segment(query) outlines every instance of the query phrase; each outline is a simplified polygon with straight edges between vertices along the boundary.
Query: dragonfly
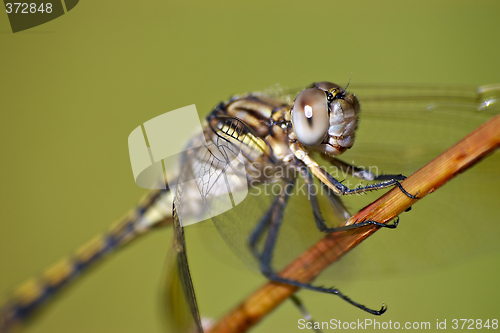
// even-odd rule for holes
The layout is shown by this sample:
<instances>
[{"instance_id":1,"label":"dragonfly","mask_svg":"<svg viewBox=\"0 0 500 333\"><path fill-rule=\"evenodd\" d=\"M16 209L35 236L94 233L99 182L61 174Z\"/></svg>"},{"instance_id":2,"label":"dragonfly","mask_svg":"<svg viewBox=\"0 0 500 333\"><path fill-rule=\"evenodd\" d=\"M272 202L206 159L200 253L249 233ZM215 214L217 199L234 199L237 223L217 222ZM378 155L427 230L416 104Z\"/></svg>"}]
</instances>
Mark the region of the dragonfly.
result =
<instances>
[{"instance_id":1,"label":"dragonfly","mask_svg":"<svg viewBox=\"0 0 500 333\"><path fill-rule=\"evenodd\" d=\"M243 94L217 105L206 118L202 133L193 137L181 159L181 172L175 172L165 189L151 190L128 215L105 234L79 249L73 257L56 265L36 281L21 287L3 307L0 313L0 327L7 329L27 319L67 284L108 254L151 230L172 224L174 240L167 262L166 302L170 315L169 321L173 331L203 331L188 263L184 230L184 219L208 212L221 235L240 258L260 271L271 280L317 291L335 294L357 307L374 314L382 314L386 309L373 310L349 298L338 290L281 278L276 272L324 233L344 231L340 224L351 216L340 195L359 194L396 186L409 197L419 195L406 192L399 182L405 178L400 173L413 172L416 165L446 146L497 112L500 87L496 85L478 87L377 85L373 86L358 86L356 95L349 93L346 88L329 82L319 82L299 91ZM427 132L415 137L412 146L398 145L398 137L410 135L405 126L415 122L425 124ZM396 161L394 174L373 172L371 168L360 166L386 165L391 158ZM360 179L366 182L351 187L334 177L334 169L346 178ZM360 221L349 229L371 225L393 229L397 224L386 225L373 221ZM361 124L371 122L371 131L357 131L359 119ZM388 153L376 155L381 145ZM194 191L200 199L191 199ZM389 131L393 136L381 137ZM228 202L227 188L231 191ZM226 210L228 203L233 209Z\"/></svg>"}]
</instances>

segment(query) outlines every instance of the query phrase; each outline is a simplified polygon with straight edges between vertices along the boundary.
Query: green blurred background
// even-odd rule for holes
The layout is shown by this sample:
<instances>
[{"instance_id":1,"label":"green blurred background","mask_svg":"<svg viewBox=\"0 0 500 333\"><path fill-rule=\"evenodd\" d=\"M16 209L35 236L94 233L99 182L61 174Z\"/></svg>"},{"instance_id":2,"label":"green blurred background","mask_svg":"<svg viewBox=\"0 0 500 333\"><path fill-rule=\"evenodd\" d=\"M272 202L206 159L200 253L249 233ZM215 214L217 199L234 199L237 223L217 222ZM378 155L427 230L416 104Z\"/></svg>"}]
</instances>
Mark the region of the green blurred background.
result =
<instances>
[{"instance_id":1,"label":"green blurred background","mask_svg":"<svg viewBox=\"0 0 500 333\"><path fill-rule=\"evenodd\" d=\"M144 191L134 184L128 155L127 136L139 124L167 111L195 103L199 111L208 112L214 105L232 94L268 88L278 83L288 87L300 87L319 80L369 82L486 84L500 81L499 51L500 3L496 1L317 1L308 3L293 1L214 2L130 1L81 1L71 12L51 22L13 35L6 15L0 15L0 112L1 126L0 292L5 293L100 232L134 205ZM164 259L171 240L171 230L163 230L147 236L98 267L89 276L72 287L25 331L33 332L161 332L162 327L158 293ZM354 280L345 284L344 290L356 290L348 294L374 307L385 301L391 309L379 321L432 321L456 318L490 319L499 313L498 265L500 254L489 254L451 266L407 275L392 275L361 282ZM236 260L218 260L195 233L201 226L188 235L189 253L201 310L212 316L223 313L265 281L260 275L250 273ZM345 321L370 317L330 296L300 292L311 312L320 322L335 318ZM295 332L300 314L287 302L255 328L255 332Z\"/></svg>"}]
</instances>

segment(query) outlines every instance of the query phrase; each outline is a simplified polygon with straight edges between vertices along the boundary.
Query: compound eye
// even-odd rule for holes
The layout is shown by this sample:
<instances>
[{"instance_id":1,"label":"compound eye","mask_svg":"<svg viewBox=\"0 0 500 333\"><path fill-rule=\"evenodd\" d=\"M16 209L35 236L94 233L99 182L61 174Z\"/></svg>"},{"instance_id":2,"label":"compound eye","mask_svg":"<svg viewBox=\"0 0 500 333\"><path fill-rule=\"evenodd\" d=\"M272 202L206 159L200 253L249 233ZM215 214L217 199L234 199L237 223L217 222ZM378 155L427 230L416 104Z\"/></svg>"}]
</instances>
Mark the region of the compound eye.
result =
<instances>
[{"instance_id":1,"label":"compound eye","mask_svg":"<svg viewBox=\"0 0 500 333\"><path fill-rule=\"evenodd\" d=\"M321 143L327 134L329 126L329 119L326 95L325 92L317 88L310 88L302 91L295 100L292 112L292 123L296 134L299 141L304 144L310 146L316 146Z\"/></svg>"}]
</instances>

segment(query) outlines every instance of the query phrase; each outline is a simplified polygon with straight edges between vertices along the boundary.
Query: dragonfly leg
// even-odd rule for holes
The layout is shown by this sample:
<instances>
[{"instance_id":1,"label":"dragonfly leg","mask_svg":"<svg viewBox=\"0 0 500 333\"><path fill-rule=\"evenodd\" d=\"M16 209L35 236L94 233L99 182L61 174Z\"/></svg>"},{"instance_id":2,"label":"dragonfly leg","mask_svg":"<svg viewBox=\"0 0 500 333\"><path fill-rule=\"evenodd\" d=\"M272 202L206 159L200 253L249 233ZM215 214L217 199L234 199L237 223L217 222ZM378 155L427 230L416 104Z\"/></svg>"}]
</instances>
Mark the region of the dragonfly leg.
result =
<instances>
[{"instance_id":1,"label":"dragonfly leg","mask_svg":"<svg viewBox=\"0 0 500 333\"><path fill-rule=\"evenodd\" d=\"M283 205L282 209L283 210L286 205L286 202L291 191L295 183L289 180L284 182L284 188L281 192L279 196L274 199L270 209L266 213L259 222L252 232L249 238L249 245L253 255L260 261L262 253L259 253L257 247L257 243L261 238L263 234L265 229L269 227L269 225L273 218L273 214L276 214L274 207L282 207L279 205ZM282 218L283 211L282 211L280 213Z\"/></svg>"},{"instance_id":2,"label":"dragonfly leg","mask_svg":"<svg viewBox=\"0 0 500 333\"><path fill-rule=\"evenodd\" d=\"M287 183L284 187L276 201L276 205L273 205L270 209L270 213L265 215L270 217L268 228L269 228L263 251L260 257L260 271L269 279L275 282L287 284L301 288L336 295L352 305L369 313L376 315L382 315L387 309L384 304L380 310L374 310L352 300L335 288L329 288L314 286L294 280L283 278L276 273L271 266L271 262L275 247L279 229L282 223L284 211L290 191L289 189L293 186L293 183Z\"/></svg>"},{"instance_id":3,"label":"dragonfly leg","mask_svg":"<svg viewBox=\"0 0 500 333\"><path fill-rule=\"evenodd\" d=\"M340 221L344 221L350 218L351 216L348 209L347 208L344 204L344 203L340 198L340 196L336 195L327 185L321 182L320 183L328 198L334 214L336 215L338 220Z\"/></svg>"},{"instance_id":4,"label":"dragonfly leg","mask_svg":"<svg viewBox=\"0 0 500 333\"><path fill-rule=\"evenodd\" d=\"M405 195L412 199L418 199L417 195L411 194L404 189L400 183L400 180L405 178L401 175L382 175L373 179L381 182L364 186L361 186L351 189L340 182L333 177L321 167L307 153L293 145L291 145L292 151L294 151L295 157L299 160L303 162L320 181L325 183L332 191L339 195L349 195L362 193L381 189L393 186L397 186ZM369 173L360 172L366 177ZM345 165L349 165L346 162L341 162ZM364 169L358 168L359 171Z\"/></svg>"},{"instance_id":5,"label":"dragonfly leg","mask_svg":"<svg viewBox=\"0 0 500 333\"><path fill-rule=\"evenodd\" d=\"M324 170L318 166L311 169L314 174L319 177L321 181L326 181L327 185L338 194L343 195L349 195L361 193L385 188L393 186L397 186L405 195L412 199L418 199L417 195L413 195L406 191L400 183L400 178L405 177L401 175L395 175L394 174L395 178L388 178L393 175L381 175L373 180L381 180L381 182L364 186L360 186L353 189L351 189L344 185L329 174Z\"/></svg>"},{"instance_id":6,"label":"dragonfly leg","mask_svg":"<svg viewBox=\"0 0 500 333\"><path fill-rule=\"evenodd\" d=\"M257 243L261 238L266 227L268 227L273 211L272 209L271 209L267 211L267 212L259 222L252 232L249 238L249 243L250 249L251 249L254 256L259 260L261 259L261 253L259 253L257 248L256 247ZM279 197L274 200L272 207L274 207L279 199Z\"/></svg>"},{"instance_id":7,"label":"dragonfly leg","mask_svg":"<svg viewBox=\"0 0 500 333\"><path fill-rule=\"evenodd\" d=\"M346 162L335 157L325 156L321 156L326 160L335 167L340 170L345 174L348 174L354 177L369 181L375 180L376 175L369 171L365 169Z\"/></svg>"},{"instance_id":8,"label":"dragonfly leg","mask_svg":"<svg viewBox=\"0 0 500 333\"><path fill-rule=\"evenodd\" d=\"M368 181L375 181L394 180L401 181L407 178L405 175L399 174L386 174L376 175L368 170L346 162L335 157L323 156L326 160L339 169L343 172L352 176ZM341 201L336 199L331 191L325 183L321 182L321 185L327 188L327 193L331 201L334 206L342 205ZM411 210L410 206L407 211Z\"/></svg>"},{"instance_id":9,"label":"dragonfly leg","mask_svg":"<svg viewBox=\"0 0 500 333\"><path fill-rule=\"evenodd\" d=\"M400 175L392 174L382 174L377 176L370 171L366 169L346 162L335 157L323 156L328 162L337 168L341 170L344 174L348 174L354 177L368 181L398 180L399 181L406 179L406 176L399 174Z\"/></svg>"},{"instance_id":10,"label":"dragonfly leg","mask_svg":"<svg viewBox=\"0 0 500 333\"><path fill-rule=\"evenodd\" d=\"M386 224L371 220L362 221L351 225L345 226L335 227L331 228L327 226L322 216L321 212L314 189L314 187L312 175L308 168L299 168L299 169L305 182L306 182L308 198L313 212L315 222L318 229L323 232L336 232L348 230L370 225L374 226L387 228L392 229L396 228L399 222L399 218L397 218L394 224Z\"/></svg>"}]
</instances>

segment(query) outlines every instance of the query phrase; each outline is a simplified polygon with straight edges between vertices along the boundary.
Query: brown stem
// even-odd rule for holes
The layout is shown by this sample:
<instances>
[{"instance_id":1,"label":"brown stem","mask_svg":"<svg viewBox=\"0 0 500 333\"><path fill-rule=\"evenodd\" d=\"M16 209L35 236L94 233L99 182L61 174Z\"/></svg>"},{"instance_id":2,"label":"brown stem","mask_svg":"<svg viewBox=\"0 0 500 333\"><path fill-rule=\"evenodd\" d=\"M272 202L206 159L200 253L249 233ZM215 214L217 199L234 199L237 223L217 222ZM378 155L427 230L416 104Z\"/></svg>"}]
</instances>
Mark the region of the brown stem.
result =
<instances>
[{"instance_id":1,"label":"brown stem","mask_svg":"<svg viewBox=\"0 0 500 333\"><path fill-rule=\"evenodd\" d=\"M472 132L463 139L402 182L403 187L411 194L418 193L419 199L411 199L396 187L364 208L344 224L349 225L357 221L372 220L386 223L410 207L428 194L436 190L450 180L476 163L500 146L500 115L498 115ZM313 280L326 268L379 229L375 227L366 227L333 234L328 234L286 267L279 275L283 277L307 283ZM243 332L253 326L285 300L299 289L289 285L267 282L236 307L206 331L207 333L236 332Z\"/></svg>"}]
</instances>

